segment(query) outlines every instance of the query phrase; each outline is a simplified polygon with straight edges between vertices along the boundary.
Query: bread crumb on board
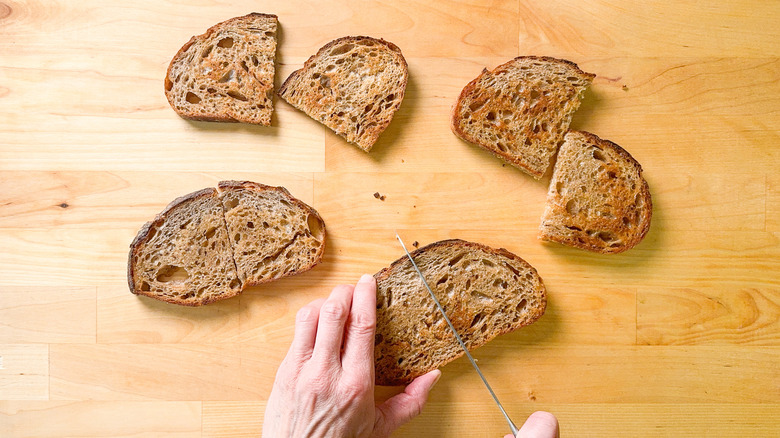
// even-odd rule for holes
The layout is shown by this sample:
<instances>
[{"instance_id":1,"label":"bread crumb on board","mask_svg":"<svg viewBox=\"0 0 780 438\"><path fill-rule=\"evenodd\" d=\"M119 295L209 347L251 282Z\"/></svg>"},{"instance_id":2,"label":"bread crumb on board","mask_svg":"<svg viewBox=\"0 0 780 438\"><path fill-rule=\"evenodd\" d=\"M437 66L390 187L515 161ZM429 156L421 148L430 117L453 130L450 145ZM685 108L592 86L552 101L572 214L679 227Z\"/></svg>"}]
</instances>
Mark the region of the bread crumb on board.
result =
<instances>
[{"instance_id":1,"label":"bread crumb on board","mask_svg":"<svg viewBox=\"0 0 780 438\"><path fill-rule=\"evenodd\" d=\"M418 248L419 246L419 242L417 241L415 241L412 243L413 247Z\"/></svg>"},{"instance_id":2,"label":"bread crumb on board","mask_svg":"<svg viewBox=\"0 0 780 438\"><path fill-rule=\"evenodd\" d=\"M375 197L373 198L380 199L382 201L383 201L387 198L386 197L385 195L381 195L379 192L375 192L373 196Z\"/></svg>"}]
</instances>

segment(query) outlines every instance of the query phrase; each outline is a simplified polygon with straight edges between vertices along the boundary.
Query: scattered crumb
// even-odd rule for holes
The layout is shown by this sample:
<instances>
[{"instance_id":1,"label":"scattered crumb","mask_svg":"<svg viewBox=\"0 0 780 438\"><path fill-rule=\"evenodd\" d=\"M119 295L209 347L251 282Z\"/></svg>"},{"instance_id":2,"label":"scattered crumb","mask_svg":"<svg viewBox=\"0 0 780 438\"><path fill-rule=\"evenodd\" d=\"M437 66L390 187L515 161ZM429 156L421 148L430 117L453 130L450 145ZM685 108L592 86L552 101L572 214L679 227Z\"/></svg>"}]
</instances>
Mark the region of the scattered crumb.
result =
<instances>
[{"instance_id":1,"label":"scattered crumb","mask_svg":"<svg viewBox=\"0 0 780 438\"><path fill-rule=\"evenodd\" d=\"M385 195L381 195L379 192L375 192L373 196L377 199L381 199L379 200L383 201L387 198L386 197Z\"/></svg>"},{"instance_id":2,"label":"scattered crumb","mask_svg":"<svg viewBox=\"0 0 780 438\"><path fill-rule=\"evenodd\" d=\"M623 92L624 91L628 91L629 89L627 85L625 83L622 87Z\"/></svg>"},{"instance_id":3,"label":"scattered crumb","mask_svg":"<svg viewBox=\"0 0 780 438\"><path fill-rule=\"evenodd\" d=\"M502 163L502 167L505 167L507 165L504 163Z\"/></svg>"},{"instance_id":4,"label":"scattered crumb","mask_svg":"<svg viewBox=\"0 0 780 438\"><path fill-rule=\"evenodd\" d=\"M401 163L405 163L405 160L403 159L401 159Z\"/></svg>"},{"instance_id":5,"label":"scattered crumb","mask_svg":"<svg viewBox=\"0 0 780 438\"><path fill-rule=\"evenodd\" d=\"M59 203L59 207L63 208L64 209L69 207L69 204L65 202L64 202L60 204Z\"/></svg>"},{"instance_id":6,"label":"scattered crumb","mask_svg":"<svg viewBox=\"0 0 780 438\"><path fill-rule=\"evenodd\" d=\"M386 197L385 195L381 195L380 198L381 201L383 201L387 198Z\"/></svg>"},{"instance_id":7,"label":"scattered crumb","mask_svg":"<svg viewBox=\"0 0 780 438\"><path fill-rule=\"evenodd\" d=\"M417 241L415 241L411 244L416 248L420 247L419 246L419 242Z\"/></svg>"},{"instance_id":8,"label":"scattered crumb","mask_svg":"<svg viewBox=\"0 0 780 438\"><path fill-rule=\"evenodd\" d=\"M528 395L528 399L532 401L535 401L536 399L536 397L533 391L529 391Z\"/></svg>"}]
</instances>

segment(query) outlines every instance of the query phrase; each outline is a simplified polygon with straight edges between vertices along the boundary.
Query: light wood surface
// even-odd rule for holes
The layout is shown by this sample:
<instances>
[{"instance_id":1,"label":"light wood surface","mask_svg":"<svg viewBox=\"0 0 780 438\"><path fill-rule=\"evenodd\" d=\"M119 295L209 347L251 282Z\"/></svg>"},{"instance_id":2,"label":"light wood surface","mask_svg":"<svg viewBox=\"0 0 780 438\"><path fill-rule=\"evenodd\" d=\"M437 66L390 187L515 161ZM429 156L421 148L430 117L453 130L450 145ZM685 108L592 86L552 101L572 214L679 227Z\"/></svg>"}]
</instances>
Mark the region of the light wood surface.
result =
<instances>
[{"instance_id":1,"label":"light wood surface","mask_svg":"<svg viewBox=\"0 0 780 438\"><path fill-rule=\"evenodd\" d=\"M612 1L327 1L163 0L129 2L94 0L0 0L0 437L257 437L275 372L291 340L295 311L311 300L326 296L332 287L375 272L402 255L392 233L397 230L408 243L460 238L509 249L536 266L549 290L549 308L539 323L499 338L474 352L511 416L519 423L534 410L548 410L558 415L564 437L780 437L780 40L780 2ZM597 76L572 124L623 145L642 165L653 195L654 214L649 236L637 247L621 255L603 256L537 241L536 233L549 179L538 182L456 137L448 130L449 110L462 87L481 72L524 53L568 58ZM162 93L167 62L185 41L218 21L255 11L278 14L281 26L276 84L327 41L346 35L380 36L400 46L409 62L410 78L404 103L370 155L364 153L277 98L272 127L185 121L174 114ZM326 221L330 238L323 263L306 274L249 290L240 297L193 310L130 295L126 282L127 247L139 228L174 198L225 179L246 179L284 187L316 208ZM394 434L400 437L499 437L507 428L469 364L461 359L447 365L422 414ZM378 400L398 390L377 388Z\"/></svg>"}]
</instances>

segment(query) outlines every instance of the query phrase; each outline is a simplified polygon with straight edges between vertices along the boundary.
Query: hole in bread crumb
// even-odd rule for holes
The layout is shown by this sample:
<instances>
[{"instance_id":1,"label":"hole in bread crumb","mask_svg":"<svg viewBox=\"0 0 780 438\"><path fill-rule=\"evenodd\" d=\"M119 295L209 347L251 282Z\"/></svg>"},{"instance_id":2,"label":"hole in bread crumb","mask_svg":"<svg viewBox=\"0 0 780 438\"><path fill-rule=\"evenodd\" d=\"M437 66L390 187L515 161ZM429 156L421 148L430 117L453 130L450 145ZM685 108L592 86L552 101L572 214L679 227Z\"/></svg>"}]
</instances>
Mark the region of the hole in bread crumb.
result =
<instances>
[{"instance_id":1,"label":"hole in bread crumb","mask_svg":"<svg viewBox=\"0 0 780 438\"><path fill-rule=\"evenodd\" d=\"M330 89L331 85L331 81L329 76L321 76L320 79L320 85L325 88Z\"/></svg>"},{"instance_id":2,"label":"hole in bread crumb","mask_svg":"<svg viewBox=\"0 0 780 438\"><path fill-rule=\"evenodd\" d=\"M517 305L516 307L516 311L518 312L522 312L525 308L527 304L527 300L526 299L522 299Z\"/></svg>"},{"instance_id":3,"label":"hole in bread crumb","mask_svg":"<svg viewBox=\"0 0 780 438\"><path fill-rule=\"evenodd\" d=\"M387 95L385 99L385 100L390 101L396 100L395 99L395 94L391 93L392 94Z\"/></svg>"},{"instance_id":4,"label":"hole in bread crumb","mask_svg":"<svg viewBox=\"0 0 780 438\"><path fill-rule=\"evenodd\" d=\"M212 239L214 236L216 232L217 228L211 228L209 229L208 229L205 235L205 238L208 239Z\"/></svg>"},{"instance_id":5,"label":"hole in bread crumb","mask_svg":"<svg viewBox=\"0 0 780 438\"><path fill-rule=\"evenodd\" d=\"M230 48L234 45L234 41L233 38L227 37L229 38L223 38L223 39L219 41L217 45L222 48Z\"/></svg>"},{"instance_id":6,"label":"hole in bread crumb","mask_svg":"<svg viewBox=\"0 0 780 438\"><path fill-rule=\"evenodd\" d=\"M171 282L180 282L189 279L189 274L186 269L182 267L173 265L165 265L157 271L156 280L164 283Z\"/></svg>"},{"instance_id":7,"label":"hole in bread crumb","mask_svg":"<svg viewBox=\"0 0 780 438\"><path fill-rule=\"evenodd\" d=\"M235 73L236 72L232 69L223 74L223 76L216 82L221 83L225 83L230 81L234 79Z\"/></svg>"},{"instance_id":8,"label":"hole in bread crumb","mask_svg":"<svg viewBox=\"0 0 780 438\"><path fill-rule=\"evenodd\" d=\"M310 232L317 240L321 240L323 229L322 225L319 219L315 215L311 214L307 218L307 225Z\"/></svg>"},{"instance_id":9,"label":"hole in bread crumb","mask_svg":"<svg viewBox=\"0 0 780 438\"><path fill-rule=\"evenodd\" d=\"M255 228L254 227L254 223L250 221L248 222L247 223L247 227L251 229Z\"/></svg>"},{"instance_id":10,"label":"hole in bread crumb","mask_svg":"<svg viewBox=\"0 0 780 438\"><path fill-rule=\"evenodd\" d=\"M186 101L191 104L197 104L201 102L201 98L195 94L191 92L188 92L185 97Z\"/></svg>"},{"instance_id":11,"label":"hole in bread crumb","mask_svg":"<svg viewBox=\"0 0 780 438\"><path fill-rule=\"evenodd\" d=\"M354 44L344 44L333 49L330 54L332 56L340 55L346 53L354 48Z\"/></svg>"},{"instance_id":12,"label":"hole in bread crumb","mask_svg":"<svg viewBox=\"0 0 780 438\"><path fill-rule=\"evenodd\" d=\"M141 285L140 290L143 291L150 291L150 287L149 283L144 281Z\"/></svg>"},{"instance_id":13,"label":"hole in bread crumb","mask_svg":"<svg viewBox=\"0 0 780 438\"><path fill-rule=\"evenodd\" d=\"M462 253L449 260L449 266L453 266L459 262L464 256L466 254Z\"/></svg>"},{"instance_id":14,"label":"hole in bread crumb","mask_svg":"<svg viewBox=\"0 0 780 438\"><path fill-rule=\"evenodd\" d=\"M601 161L605 161L605 157L602 151L598 149L594 149L592 152L592 155L594 159Z\"/></svg>"},{"instance_id":15,"label":"hole in bread crumb","mask_svg":"<svg viewBox=\"0 0 780 438\"><path fill-rule=\"evenodd\" d=\"M237 100L243 101L247 101L248 99L247 97L242 94L239 93L231 90L227 92L228 96Z\"/></svg>"},{"instance_id":16,"label":"hole in bread crumb","mask_svg":"<svg viewBox=\"0 0 780 438\"><path fill-rule=\"evenodd\" d=\"M576 214L578 211L577 204L576 206L576 202L573 198L566 203L566 204L565 208L567 212L568 213L572 215Z\"/></svg>"},{"instance_id":17,"label":"hole in bread crumb","mask_svg":"<svg viewBox=\"0 0 780 438\"><path fill-rule=\"evenodd\" d=\"M381 344L384 340L383 335L381 334L376 334L375 339L375 344L377 345Z\"/></svg>"},{"instance_id":18,"label":"hole in bread crumb","mask_svg":"<svg viewBox=\"0 0 780 438\"><path fill-rule=\"evenodd\" d=\"M239 280L234 278L230 283L229 286L230 289L234 289L238 288L241 284Z\"/></svg>"}]
</instances>

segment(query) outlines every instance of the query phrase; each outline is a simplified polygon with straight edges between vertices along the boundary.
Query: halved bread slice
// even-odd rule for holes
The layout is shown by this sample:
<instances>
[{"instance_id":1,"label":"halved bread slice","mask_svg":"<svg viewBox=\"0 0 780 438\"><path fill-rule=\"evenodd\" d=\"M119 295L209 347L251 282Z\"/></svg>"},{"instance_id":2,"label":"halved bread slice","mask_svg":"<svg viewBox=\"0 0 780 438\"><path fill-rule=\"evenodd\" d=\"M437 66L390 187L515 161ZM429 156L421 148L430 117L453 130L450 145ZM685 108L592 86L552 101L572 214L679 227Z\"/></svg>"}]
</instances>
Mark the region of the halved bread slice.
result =
<instances>
[{"instance_id":1,"label":"halved bread slice","mask_svg":"<svg viewBox=\"0 0 780 438\"><path fill-rule=\"evenodd\" d=\"M295 71L286 79L278 91L280 97L295 107L328 127L351 143L368 152L391 121L404 96L408 77L408 67L400 49L390 42L365 36L351 36L337 39L327 44L305 62L303 68Z\"/></svg>"},{"instance_id":2,"label":"halved bread slice","mask_svg":"<svg viewBox=\"0 0 780 438\"><path fill-rule=\"evenodd\" d=\"M131 292L175 304L191 306L199 306L238 295L247 287L309 270L321 261L324 250L325 225L318 213L311 207L291 196L286 189L249 182L224 181L219 183L218 189L205 189L177 199L141 229L131 245L128 264L128 281Z\"/></svg>"},{"instance_id":3,"label":"halved bread slice","mask_svg":"<svg viewBox=\"0 0 780 438\"><path fill-rule=\"evenodd\" d=\"M134 293L181 305L196 306L238 295L242 289L242 284L238 277L226 226L222 204L216 189L208 188L176 199L150 222L146 223L139 232L131 245L128 267L128 278L130 290Z\"/></svg>"},{"instance_id":4,"label":"halved bread slice","mask_svg":"<svg viewBox=\"0 0 780 438\"><path fill-rule=\"evenodd\" d=\"M584 131L571 131L566 135L564 144L560 148L548 192L545 210L542 216L539 235L541 239L600 253L617 253L625 251L637 245L649 230L652 213L652 203L648 184L642 176L642 167L626 150L614 143Z\"/></svg>"},{"instance_id":5,"label":"halved bread slice","mask_svg":"<svg viewBox=\"0 0 780 438\"><path fill-rule=\"evenodd\" d=\"M415 250L411 254L456 329L469 350L479 347L501 334L507 333L534 322L543 315L546 305L546 290L536 270L521 258L504 249L495 249L481 244L459 240L443 240ZM377 326L375 346L375 375L377 385L398 385L410 383L414 378L439 367L463 355L463 351L408 258L404 256L376 274L377 286Z\"/></svg>"},{"instance_id":6,"label":"halved bread slice","mask_svg":"<svg viewBox=\"0 0 780 438\"><path fill-rule=\"evenodd\" d=\"M573 113L579 108L582 95L596 75L582 71L573 62L547 57L523 56L514 59L490 71L486 69L463 89L453 109L451 127L454 133L463 140L476 144L538 179L545 174L555 153L570 125Z\"/></svg>"},{"instance_id":7,"label":"halved bread slice","mask_svg":"<svg viewBox=\"0 0 780 438\"><path fill-rule=\"evenodd\" d=\"M251 182L224 181L219 184L219 189L224 208L227 227L234 253L239 278L245 286L261 284L279 278L296 274L309 269L321 260L324 250L324 223L316 211L301 201L291 196L287 190L281 187L273 187Z\"/></svg>"},{"instance_id":8,"label":"halved bread slice","mask_svg":"<svg viewBox=\"0 0 780 438\"><path fill-rule=\"evenodd\" d=\"M194 36L179 51L170 62L165 81L165 93L172 108L183 118L206 121L237 122L270 125L273 108L273 93L275 68L274 63L277 41L277 16L269 14L253 13L245 16L233 18L215 25L199 36Z\"/></svg>"}]
</instances>

